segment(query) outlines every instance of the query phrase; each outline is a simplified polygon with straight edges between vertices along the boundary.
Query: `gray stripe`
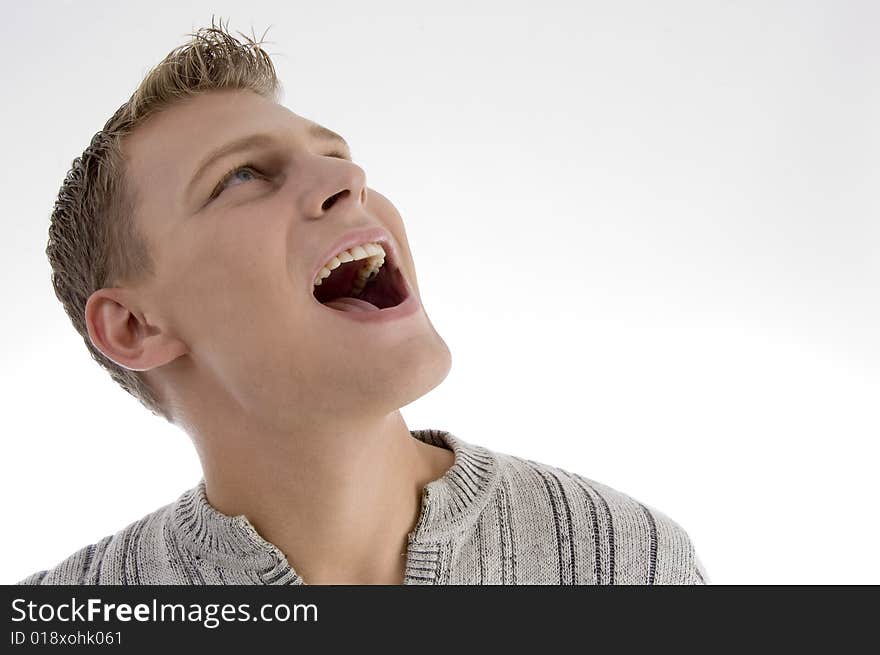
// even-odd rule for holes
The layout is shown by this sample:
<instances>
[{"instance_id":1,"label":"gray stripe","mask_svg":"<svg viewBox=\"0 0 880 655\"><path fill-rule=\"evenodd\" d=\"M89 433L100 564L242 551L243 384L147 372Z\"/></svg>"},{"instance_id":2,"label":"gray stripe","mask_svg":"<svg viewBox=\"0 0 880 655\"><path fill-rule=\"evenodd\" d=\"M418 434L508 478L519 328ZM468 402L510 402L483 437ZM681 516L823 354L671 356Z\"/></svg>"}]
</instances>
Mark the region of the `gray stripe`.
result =
<instances>
[{"instance_id":1,"label":"gray stripe","mask_svg":"<svg viewBox=\"0 0 880 655\"><path fill-rule=\"evenodd\" d=\"M201 572L199 564L201 560L201 557L197 555L193 558L193 554L188 550L186 552L191 567L191 571L197 581L195 584L202 585L206 584L204 577Z\"/></svg>"},{"instance_id":2,"label":"gray stripe","mask_svg":"<svg viewBox=\"0 0 880 655\"><path fill-rule=\"evenodd\" d=\"M433 567L420 567L410 566L407 570L413 571L434 572L437 570Z\"/></svg>"},{"instance_id":3,"label":"gray stripe","mask_svg":"<svg viewBox=\"0 0 880 655\"><path fill-rule=\"evenodd\" d=\"M86 576L90 567L95 550L95 544L90 544L87 548L83 565L82 571L78 580L76 584L81 585L85 585Z\"/></svg>"},{"instance_id":4,"label":"gray stripe","mask_svg":"<svg viewBox=\"0 0 880 655\"><path fill-rule=\"evenodd\" d=\"M101 572L101 568L103 561L104 556L106 552L106 544L99 557L95 563L94 567L95 567L94 585L100 585Z\"/></svg>"},{"instance_id":5,"label":"gray stripe","mask_svg":"<svg viewBox=\"0 0 880 655\"><path fill-rule=\"evenodd\" d=\"M108 546L113 538L113 535L106 535L96 546L92 567L95 571L95 575L92 584L99 586L101 577L101 570Z\"/></svg>"},{"instance_id":6,"label":"gray stripe","mask_svg":"<svg viewBox=\"0 0 880 655\"><path fill-rule=\"evenodd\" d=\"M441 568L438 572L437 580L437 584L448 584L449 579L451 574L453 554L453 548L450 542L444 546L446 555Z\"/></svg>"},{"instance_id":7,"label":"gray stripe","mask_svg":"<svg viewBox=\"0 0 880 655\"><path fill-rule=\"evenodd\" d=\"M131 530L126 530L124 534L123 543L121 549L121 579L120 584L125 585L129 585L128 574L128 556L129 545L131 538Z\"/></svg>"},{"instance_id":8,"label":"gray stripe","mask_svg":"<svg viewBox=\"0 0 880 655\"><path fill-rule=\"evenodd\" d=\"M426 579L421 573L412 573L415 572L427 572L431 574L431 580L435 579L441 566L440 560L442 556L440 545L436 543L423 544L409 543L407 550L407 559L405 564L404 579L404 585L410 578L423 580ZM423 566L417 566L418 563Z\"/></svg>"},{"instance_id":9,"label":"gray stripe","mask_svg":"<svg viewBox=\"0 0 880 655\"><path fill-rule=\"evenodd\" d=\"M516 548L516 542L514 536L512 511L510 503L510 492L507 479L502 479L500 487L504 490L503 499L505 510L505 515L507 518L505 528L506 530L510 556L510 576L512 585L517 585Z\"/></svg>"},{"instance_id":10,"label":"gray stripe","mask_svg":"<svg viewBox=\"0 0 880 655\"><path fill-rule=\"evenodd\" d=\"M576 475L570 475L571 478L582 490L586 499L591 522L594 541L594 548L595 556L594 560L596 585L602 585L602 578L601 555L601 544L597 517L595 505L589 490L582 484L580 478Z\"/></svg>"},{"instance_id":11,"label":"gray stripe","mask_svg":"<svg viewBox=\"0 0 880 655\"><path fill-rule=\"evenodd\" d=\"M505 529L506 524L505 513L506 510L505 493L503 486L499 486L496 496L496 516L498 524L498 530L501 555L501 585L508 585L508 555L509 547L507 543L507 537Z\"/></svg>"},{"instance_id":12,"label":"gray stripe","mask_svg":"<svg viewBox=\"0 0 880 655\"><path fill-rule=\"evenodd\" d=\"M282 562L276 562L275 564L261 574L264 584L271 585L279 580L290 571L290 567L284 566Z\"/></svg>"},{"instance_id":13,"label":"gray stripe","mask_svg":"<svg viewBox=\"0 0 880 655\"><path fill-rule=\"evenodd\" d=\"M638 503L648 520L650 529L649 554L649 561L647 581L648 586L654 584L657 560L657 537L656 524L652 513L643 504Z\"/></svg>"},{"instance_id":14,"label":"gray stripe","mask_svg":"<svg viewBox=\"0 0 880 655\"><path fill-rule=\"evenodd\" d=\"M605 514L607 523L606 530L607 539L609 546L609 585L615 585L615 548L614 529L611 511L607 502L600 492L585 478L578 476L596 495L599 500Z\"/></svg>"},{"instance_id":15,"label":"gray stripe","mask_svg":"<svg viewBox=\"0 0 880 655\"><path fill-rule=\"evenodd\" d=\"M141 541L140 536L146 524L151 519L148 517L143 520L139 521L132 532L129 548L129 558L123 561L130 561L131 565L132 584L137 585L141 584L138 561L137 559L139 546Z\"/></svg>"},{"instance_id":16,"label":"gray stripe","mask_svg":"<svg viewBox=\"0 0 880 655\"><path fill-rule=\"evenodd\" d=\"M475 526L475 549L479 570L479 579L478 584L483 586L484 582L485 573L484 571L485 567L483 559L483 550L482 519L478 519Z\"/></svg>"},{"instance_id":17,"label":"gray stripe","mask_svg":"<svg viewBox=\"0 0 880 655\"><path fill-rule=\"evenodd\" d=\"M449 495L455 506L455 514L461 513L465 508L464 502L459 494L453 493ZM446 479L462 492L463 496L468 494L463 488L461 484L457 482L453 474L451 473ZM453 514L444 511L444 516L452 516Z\"/></svg>"},{"instance_id":18,"label":"gray stripe","mask_svg":"<svg viewBox=\"0 0 880 655\"><path fill-rule=\"evenodd\" d=\"M462 477L467 476L469 485L473 491L473 495L476 495L481 487L481 483L473 474L469 469L471 466L466 467L462 467L461 471Z\"/></svg>"},{"instance_id":19,"label":"gray stripe","mask_svg":"<svg viewBox=\"0 0 880 655\"><path fill-rule=\"evenodd\" d=\"M415 563L427 564L428 565L435 566L438 560L436 553L433 557L423 558L419 558L415 557L410 554L408 561Z\"/></svg>"},{"instance_id":20,"label":"gray stripe","mask_svg":"<svg viewBox=\"0 0 880 655\"><path fill-rule=\"evenodd\" d=\"M531 460L527 460L529 467L541 478L548 495L553 516L555 531L555 538L558 561L558 573L560 585L571 584L566 582L566 567L563 557L564 541L557 504L557 500L545 474L539 469L534 464Z\"/></svg>"},{"instance_id":21,"label":"gray stripe","mask_svg":"<svg viewBox=\"0 0 880 655\"><path fill-rule=\"evenodd\" d=\"M455 484L462 492L463 494L471 499L476 496L476 491L466 478L456 469L450 469L449 474L449 480Z\"/></svg>"},{"instance_id":22,"label":"gray stripe","mask_svg":"<svg viewBox=\"0 0 880 655\"><path fill-rule=\"evenodd\" d=\"M167 546L172 556L169 561L172 571L177 573L178 575L182 574L190 585L197 584L190 572L191 567L187 566L181 550L178 545L177 539L175 533L171 530L170 522L166 522L164 526L164 534Z\"/></svg>"},{"instance_id":23,"label":"gray stripe","mask_svg":"<svg viewBox=\"0 0 880 655\"><path fill-rule=\"evenodd\" d=\"M564 505L566 513L567 524L566 529L569 545L569 559L571 571L571 579L570 584L578 585L577 573L579 568L575 554L574 525L570 506L565 489L560 479L553 470L548 470L549 474L552 476L556 483Z\"/></svg>"}]
</instances>

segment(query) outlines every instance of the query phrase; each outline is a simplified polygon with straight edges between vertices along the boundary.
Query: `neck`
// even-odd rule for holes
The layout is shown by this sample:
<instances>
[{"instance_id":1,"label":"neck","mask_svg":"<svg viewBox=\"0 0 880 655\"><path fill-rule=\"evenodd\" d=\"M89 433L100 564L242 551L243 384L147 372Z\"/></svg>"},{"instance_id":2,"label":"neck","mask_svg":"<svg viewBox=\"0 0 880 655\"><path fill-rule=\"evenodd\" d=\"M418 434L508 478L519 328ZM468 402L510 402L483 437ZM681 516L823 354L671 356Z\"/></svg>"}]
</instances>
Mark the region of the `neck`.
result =
<instances>
[{"instance_id":1,"label":"neck","mask_svg":"<svg viewBox=\"0 0 880 655\"><path fill-rule=\"evenodd\" d=\"M453 464L453 452L413 439L399 411L380 419L344 429L289 435L267 435L249 430L199 436L197 441L204 474L207 500L219 511L230 516L245 515L263 538L278 547L308 584L400 584L403 579L408 535L415 527L421 511L421 495L424 485L441 477Z\"/></svg>"}]
</instances>

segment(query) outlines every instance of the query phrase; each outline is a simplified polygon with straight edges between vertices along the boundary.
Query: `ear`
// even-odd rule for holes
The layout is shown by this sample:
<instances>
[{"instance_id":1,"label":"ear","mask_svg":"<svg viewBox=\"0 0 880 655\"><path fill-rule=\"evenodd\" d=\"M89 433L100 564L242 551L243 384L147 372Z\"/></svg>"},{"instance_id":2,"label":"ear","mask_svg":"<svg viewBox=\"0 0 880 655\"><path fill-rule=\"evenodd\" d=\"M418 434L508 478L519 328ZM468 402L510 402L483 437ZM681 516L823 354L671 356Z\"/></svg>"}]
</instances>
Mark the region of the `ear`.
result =
<instances>
[{"instance_id":1,"label":"ear","mask_svg":"<svg viewBox=\"0 0 880 655\"><path fill-rule=\"evenodd\" d=\"M143 314L137 311L126 290L119 288L105 288L94 292L88 299L85 310L85 318L89 337L93 345L107 357L122 367L136 371L149 370L167 363L186 353L187 349L183 342L159 328L148 324Z\"/></svg>"}]
</instances>

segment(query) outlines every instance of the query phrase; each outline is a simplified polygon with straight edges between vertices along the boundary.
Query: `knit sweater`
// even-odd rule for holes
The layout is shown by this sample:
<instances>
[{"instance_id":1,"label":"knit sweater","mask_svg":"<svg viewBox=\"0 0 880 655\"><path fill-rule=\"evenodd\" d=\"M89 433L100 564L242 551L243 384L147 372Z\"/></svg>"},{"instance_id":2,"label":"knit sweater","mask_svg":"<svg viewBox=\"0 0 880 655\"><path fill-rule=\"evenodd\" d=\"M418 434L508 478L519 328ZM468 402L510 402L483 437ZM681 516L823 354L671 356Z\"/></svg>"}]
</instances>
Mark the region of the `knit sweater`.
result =
<instances>
[{"instance_id":1,"label":"knit sweater","mask_svg":"<svg viewBox=\"0 0 880 655\"><path fill-rule=\"evenodd\" d=\"M707 584L706 573L685 530L664 514L612 488L563 469L473 445L443 430L411 430L413 438L454 451L454 463L442 477L427 484L422 491L420 516L408 539L404 584L592 585L597 584ZM204 479L173 501L116 532L80 549L50 569L35 572L17 584L139 585L144 584L235 584L289 585L306 583L278 548L261 537L244 514L233 517L221 513L207 501Z\"/></svg>"}]
</instances>

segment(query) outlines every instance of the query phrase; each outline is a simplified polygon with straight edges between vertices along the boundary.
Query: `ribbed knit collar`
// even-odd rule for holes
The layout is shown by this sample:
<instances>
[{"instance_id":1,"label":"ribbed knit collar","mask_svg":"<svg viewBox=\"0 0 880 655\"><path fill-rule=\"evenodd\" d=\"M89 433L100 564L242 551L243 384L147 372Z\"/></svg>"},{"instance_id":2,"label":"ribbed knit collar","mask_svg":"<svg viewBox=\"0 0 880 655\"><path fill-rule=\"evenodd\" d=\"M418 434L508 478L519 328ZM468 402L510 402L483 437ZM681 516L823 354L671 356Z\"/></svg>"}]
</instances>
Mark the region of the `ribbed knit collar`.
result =
<instances>
[{"instance_id":1,"label":"ribbed knit collar","mask_svg":"<svg viewBox=\"0 0 880 655\"><path fill-rule=\"evenodd\" d=\"M412 436L426 443L452 450L455 455L454 463L442 477L427 484L423 489L421 513L410 538L410 544L442 543L450 540L474 522L489 499L498 479L498 462L495 454L486 448L466 442L443 430L410 430ZM245 515L231 516L222 513L208 502L203 477L197 485L180 496L173 506L168 525L176 541L200 557L229 567L263 569L268 565L289 565L279 549L259 535Z\"/></svg>"}]
</instances>

